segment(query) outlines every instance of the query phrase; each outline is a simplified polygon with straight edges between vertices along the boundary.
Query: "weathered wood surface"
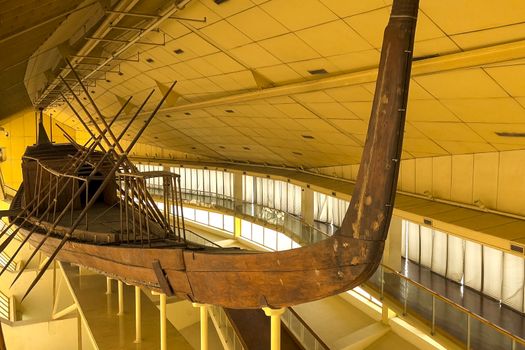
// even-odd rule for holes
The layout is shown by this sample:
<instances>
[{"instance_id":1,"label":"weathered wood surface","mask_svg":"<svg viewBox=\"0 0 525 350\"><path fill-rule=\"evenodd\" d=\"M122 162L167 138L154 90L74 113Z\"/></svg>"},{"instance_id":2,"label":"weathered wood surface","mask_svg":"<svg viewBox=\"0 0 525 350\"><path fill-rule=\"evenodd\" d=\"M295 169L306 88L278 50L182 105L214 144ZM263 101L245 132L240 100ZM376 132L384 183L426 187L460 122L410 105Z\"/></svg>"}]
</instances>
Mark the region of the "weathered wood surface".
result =
<instances>
[{"instance_id":1,"label":"weathered wood surface","mask_svg":"<svg viewBox=\"0 0 525 350\"><path fill-rule=\"evenodd\" d=\"M351 202L341 228L330 238L312 245L288 251L265 253L253 253L216 249L190 249L186 247L154 248L111 245L97 245L67 241L58 255L59 259L92 268L130 283L142 285L160 291L160 283L153 269L153 262L158 261L163 270L172 290L177 294L196 302L219 305L230 308L240 308L283 307L324 298L355 287L369 278L380 262L392 212L400 160L407 101L411 62L418 6L418 0L394 0L391 18L386 29L372 113L357 182ZM49 256L59 245L61 238L50 237L41 248ZM44 235L36 234L30 238L31 244L37 245Z\"/></svg>"}]
</instances>

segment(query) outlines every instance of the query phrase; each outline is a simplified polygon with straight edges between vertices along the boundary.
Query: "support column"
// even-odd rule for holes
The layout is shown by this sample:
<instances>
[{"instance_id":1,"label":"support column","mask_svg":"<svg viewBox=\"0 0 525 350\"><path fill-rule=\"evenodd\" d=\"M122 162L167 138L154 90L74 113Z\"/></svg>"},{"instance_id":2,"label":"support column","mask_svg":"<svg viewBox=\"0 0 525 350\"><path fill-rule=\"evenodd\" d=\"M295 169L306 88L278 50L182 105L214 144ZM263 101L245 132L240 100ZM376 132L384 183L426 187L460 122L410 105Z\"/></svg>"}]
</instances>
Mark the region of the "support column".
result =
<instances>
[{"instance_id":1,"label":"support column","mask_svg":"<svg viewBox=\"0 0 525 350\"><path fill-rule=\"evenodd\" d=\"M118 304L119 308L118 315L121 316L124 314L124 310L123 291L123 282L119 280L118 283Z\"/></svg>"},{"instance_id":2,"label":"support column","mask_svg":"<svg viewBox=\"0 0 525 350\"><path fill-rule=\"evenodd\" d=\"M237 217L234 217L234 237L237 238L241 237L241 227L242 229L241 222L241 218Z\"/></svg>"},{"instance_id":3,"label":"support column","mask_svg":"<svg viewBox=\"0 0 525 350\"><path fill-rule=\"evenodd\" d=\"M233 195L235 203L235 206L242 204L243 197L242 176L242 172L233 172Z\"/></svg>"},{"instance_id":4,"label":"support column","mask_svg":"<svg viewBox=\"0 0 525 350\"><path fill-rule=\"evenodd\" d=\"M108 295L112 294L112 279L108 277L106 277L106 293L104 294Z\"/></svg>"},{"instance_id":5,"label":"support column","mask_svg":"<svg viewBox=\"0 0 525 350\"><path fill-rule=\"evenodd\" d=\"M135 343L141 343L141 291L140 287L136 286L135 287L135 318L136 336Z\"/></svg>"},{"instance_id":6,"label":"support column","mask_svg":"<svg viewBox=\"0 0 525 350\"><path fill-rule=\"evenodd\" d=\"M303 218L304 222L310 225L314 225L314 191L311 189L306 187L302 187L301 210L301 217Z\"/></svg>"},{"instance_id":7,"label":"support column","mask_svg":"<svg viewBox=\"0 0 525 350\"><path fill-rule=\"evenodd\" d=\"M200 349L203 350L208 350L208 305L204 304L194 303L191 304L195 307L199 307L200 311L200 342L201 346Z\"/></svg>"},{"instance_id":8,"label":"support column","mask_svg":"<svg viewBox=\"0 0 525 350\"><path fill-rule=\"evenodd\" d=\"M285 310L284 308L276 309L267 308L263 308L264 313L271 318L271 350L280 350L281 346L281 316Z\"/></svg>"},{"instance_id":9,"label":"support column","mask_svg":"<svg viewBox=\"0 0 525 350\"><path fill-rule=\"evenodd\" d=\"M160 350L167 350L167 338L166 317L166 294L162 293L159 294L160 298Z\"/></svg>"}]
</instances>

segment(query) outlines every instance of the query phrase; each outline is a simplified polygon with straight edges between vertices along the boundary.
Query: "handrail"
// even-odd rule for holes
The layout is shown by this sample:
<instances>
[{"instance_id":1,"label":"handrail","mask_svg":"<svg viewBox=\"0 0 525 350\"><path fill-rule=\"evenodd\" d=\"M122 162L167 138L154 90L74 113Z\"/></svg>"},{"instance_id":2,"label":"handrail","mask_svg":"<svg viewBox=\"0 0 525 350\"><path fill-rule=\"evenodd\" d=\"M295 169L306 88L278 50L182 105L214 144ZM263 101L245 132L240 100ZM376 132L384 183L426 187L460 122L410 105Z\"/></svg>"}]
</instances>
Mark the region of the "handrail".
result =
<instances>
[{"instance_id":1,"label":"handrail","mask_svg":"<svg viewBox=\"0 0 525 350\"><path fill-rule=\"evenodd\" d=\"M476 314L451 300L435 292L430 289L395 270L385 265L381 264L381 268L389 270L401 278L430 294L434 297L450 305L454 308L471 318L475 319L514 341L518 342L525 345L525 339L515 335L479 315ZM219 198L235 203L235 198L212 192L187 189L181 189L185 191L181 194L190 194L204 197ZM329 237L328 234L312 226L307 224L300 218L283 211L287 215L291 216L303 224L308 226L317 231L324 237ZM251 205L278 210L278 209L263 206L259 204L249 203ZM230 210L230 208L225 208ZM260 219L264 219L259 217L258 217Z\"/></svg>"},{"instance_id":2,"label":"handrail","mask_svg":"<svg viewBox=\"0 0 525 350\"><path fill-rule=\"evenodd\" d=\"M450 305L456 309L470 317L471 317L490 327L512 339L524 345L525 345L525 339L515 335L486 319L479 315L471 311L451 300L433 291L427 287L416 281L415 281L399 272L381 263L380 268L390 270L394 274L421 289L430 294L434 297ZM381 283L385 283L383 277L381 277Z\"/></svg>"},{"instance_id":3,"label":"handrail","mask_svg":"<svg viewBox=\"0 0 525 350\"><path fill-rule=\"evenodd\" d=\"M28 156L23 156L22 159L28 159L37 162L38 166L40 167L49 173L55 176L59 177L63 176L64 177L72 178L81 181L85 181L88 179L77 176L58 172L42 164L42 163L39 159Z\"/></svg>"},{"instance_id":4,"label":"handrail","mask_svg":"<svg viewBox=\"0 0 525 350\"><path fill-rule=\"evenodd\" d=\"M224 315L224 325L226 328L229 327L233 330L233 334L234 338L232 339L233 343L233 347L230 347L229 350L242 350L248 349L245 342L242 338L238 336L239 332L236 326L231 320L229 316L222 307L214 305L209 305L209 313L216 328L219 334L222 335L221 341L224 341L223 347L228 348L228 341L229 335L227 331L225 335L221 330L223 325L221 324L223 320L221 315ZM236 346L237 342L240 344L241 348L239 349Z\"/></svg>"},{"instance_id":5,"label":"handrail","mask_svg":"<svg viewBox=\"0 0 525 350\"><path fill-rule=\"evenodd\" d=\"M200 239L204 241L207 244L203 244L206 245L218 248L222 248L221 246L214 242L187 228L185 228L186 233L190 233L192 235L196 236ZM199 243L200 242L193 241L188 237L187 236L187 240L195 243Z\"/></svg>"},{"instance_id":6,"label":"handrail","mask_svg":"<svg viewBox=\"0 0 525 350\"><path fill-rule=\"evenodd\" d=\"M297 318L301 324L314 338L319 344L323 350L324 349L329 350L330 348L313 330L304 320L292 307L288 307L286 310L290 312L293 316ZM294 333L290 326L288 324L287 326L288 328L293 335ZM316 349L318 349L317 346Z\"/></svg>"}]
</instances>

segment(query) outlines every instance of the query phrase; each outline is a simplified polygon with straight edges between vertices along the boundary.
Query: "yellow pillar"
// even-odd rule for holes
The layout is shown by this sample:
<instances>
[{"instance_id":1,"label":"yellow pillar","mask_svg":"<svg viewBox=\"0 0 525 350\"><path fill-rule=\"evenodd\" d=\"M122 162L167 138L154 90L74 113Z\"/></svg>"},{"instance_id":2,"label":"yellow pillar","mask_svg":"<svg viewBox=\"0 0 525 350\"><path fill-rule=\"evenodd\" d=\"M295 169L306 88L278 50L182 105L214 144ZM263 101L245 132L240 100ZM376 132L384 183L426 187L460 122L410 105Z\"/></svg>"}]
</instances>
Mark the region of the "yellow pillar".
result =
<instances>
[{"instance_id":1,"label":"yellow pillar","mask_svg":"<svg viewBox=\"0 0 525 350\"><path fill-rule=\"evenodd\" d=\"M265 315L271 317L271 350L280 350L281 344L281 316L285 310L284 308L276 309L267 308L263 308Z\"/></svg>"},{"instance_id":2,"label":"yellow pillar","mask_svg":"<svg viewBox=\"0 0 525 350\"><path fill-rule=\"evenodd\" d=\"M106 291L106 295L108 295L112 293L112 282L111 278L107 277L106 280L106 287L107 287Z\"/></svg>"},{"instance_id":3,"label":"yellow pillar","mask_svg":"<svg viewBox=\"0 0 525 350\"><path fill-rule=\"evenodd\" d=\"M140 287L136 286L135 287L135 316L136 336L135 343L140 343L141 341L141 291Z\"/></svg>"},{"instance_id":4,"label":"yellow pillar","mask_svg":"<svg viewBox=\"0 0 525 350\"><path fill-rule=\"evenodd\" d=\"M167 350L167 339L166 318L166 294L162 293L160 293L160 338L161 336L160 343L160 350Z\"/></svg>"},{"instance_id":5,"label":"yellow pillar","mask_svg":"<svg viewBox=\"0 0 525 350\"><path fill-rule=\"evenodd\" d=\"M123 282L119 280L118 283L118 302L119 308L118 315L120 316L124 314L124 310L123 291Z\"/></svg>"},{"instance_id":6,"label":"yellow pillar","mask_svg":"<svg viewBox=\"0 0 525 350\"><path fill-rule=\"evenodd\" d=\"M192 305L195 307L199 307L200 311L200 335L201 343L200 341L201 346L200 349L203 350L208 350L208 305L204 304L194 303Z\"/></svg>"},{"instance_id":7,"label":"yellow pillar","mask_svg":"<svg viewBox=\"0 0 525 350\"><path fill-rule=\"evenodd\" d=\"M236 238L241 237L241 218L235 217L234 218L234 237Z\"/></svg>"}]
</instances>

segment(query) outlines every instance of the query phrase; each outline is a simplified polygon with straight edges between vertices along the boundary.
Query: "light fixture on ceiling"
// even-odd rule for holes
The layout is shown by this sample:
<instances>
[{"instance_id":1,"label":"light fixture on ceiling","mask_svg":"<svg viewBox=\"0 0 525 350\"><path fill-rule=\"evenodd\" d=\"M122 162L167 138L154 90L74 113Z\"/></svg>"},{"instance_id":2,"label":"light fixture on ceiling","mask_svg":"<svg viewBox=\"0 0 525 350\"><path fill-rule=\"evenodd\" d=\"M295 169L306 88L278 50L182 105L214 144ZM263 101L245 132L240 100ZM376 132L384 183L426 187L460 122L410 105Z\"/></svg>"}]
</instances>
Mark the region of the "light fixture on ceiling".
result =
<instances>
[{"instance_id":1,"label":"light fixture on ceiling","mask_svg":"<svg viewBox=\"0 0 525 350\"><path fill-rule=\"evenodd\" d=\"M175 54L180 55L178 54L183 54L184 52L184 50L183 50L179 48L180 49L175 49L174 52Z\"/></svg>"},{"instance_id":2,"label":"light fixture on ceiling","mask_svg":"<svg viewBox=\"0 0 525 350\"><path fill-rule=\"evenodd\" d=\"M243 149L246 150L250 150L250 148L249 147L245 147L244 145Z\"/></svg>"},{"instance_id":3,"label":"light fixture on ceiling","mask_svg":"<svg viewBox=\"0 0 525 350\"><path fill-rule=\"evenodd\" d=\"M228 110L225 110L225 112L230 113L234 113L234 110L230 109L226 109Z\"/></svg>"},{"instance_id":4,"label":"light fixture on ceiling","mask_svg":"<svg viewBox=\"0 0 525 350\"><path fill-rule=\"evenodd\" d=\"M214 0L214 2L218 5L219 5L229 0Z\"/></svg>"},{"instance_id":5,"label":"light fixture on ceiling","mask_svg":"<svg viewBox=\"0 0 525 350\"><path fill-rule=\"evenodd\" d=\"M525 137L525 132L495 132L496 135L502 137L517 137L517 138L521 137Z\"/></svg>"},{"instance_id":6,"label":"light fixture on ceiling","mask_svg":"<svg viewBox=\"0 0 525 350\"><path fill-rule=\"evenodd\" d=\"M328 70L327 72L324 68L319 68L321 69L309 70L308 69L308 73L312 75L319 75L328 74Z\"/></svg>"},{"instance_id":7,"label":"light fixture on ceiling","mask_svg":"<svg viewBox=\"0 0 525 350\"><path fill-rule=\"evenodd\" d=\"M167 114L166 117L167 118L171 118L171 115Z\"/></svg>"},{"instance_id":8,"label":"light fixture on ceiling","mask_svg":"<svg viewBox=\"0 0 525 350\"><path fill-rule=\"evenodd\" d=\"M154 60L151 58L147 58L146 61L148 63L154 63Z\"/></svg>"},{"instance_id":9,"label":"light fixture on ceiling","mask_svg":"<svg viewBox=\"0 0 525 350\"><path fill-rule=\"evenodd\" d=\"M291 152L295 155L301 156L304 155L300 152L293 151L295 152Z\"/></svg>"},{"instance_id":10,"label":"light fixture on ceiling","mask_svg":"<svg viewBox=\"0 0 525 350\"><path fill-rule=\"evenodd\" d=\"M305 139L314 139L314 137L310 135L303 135L301 136Z\"/></svg>"},{"instance_id":11,"label":"light fixture on ceiling","mask_svg":"<svg viewBox=\"0 0 525 350\"><path fill-rule=\"evenodd\" d=\"M219 148L223 149L227 148L224 146L219 146Z\"/></svg>"},{"instance_id":12,"label":"light fixture on ceiling","mask_svg":"<svg viewBox=\"0 0 525 350\"><path fill-rule=\"evenodd\" d=\"M188 116L192 114L189 112L186 112L183 114Z\"/></svg>"}]
</instances>

